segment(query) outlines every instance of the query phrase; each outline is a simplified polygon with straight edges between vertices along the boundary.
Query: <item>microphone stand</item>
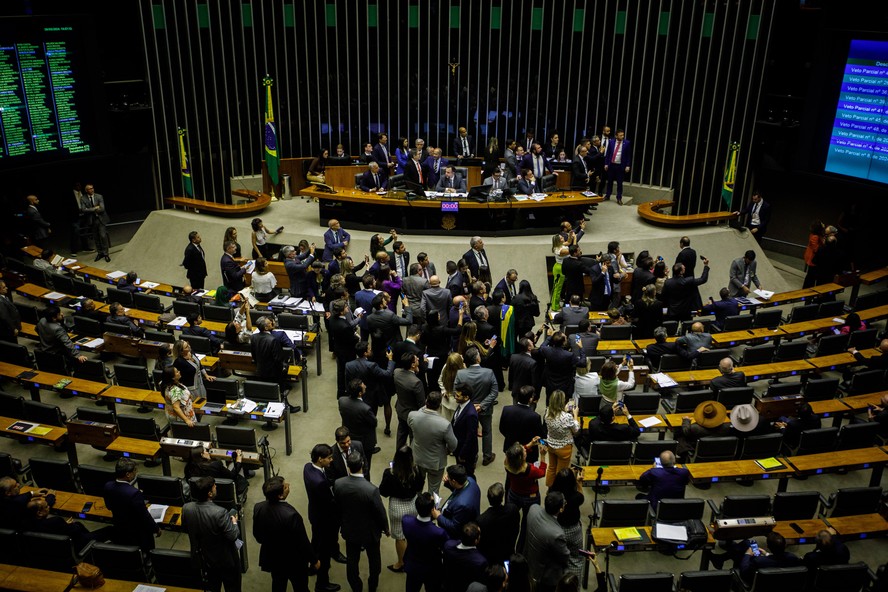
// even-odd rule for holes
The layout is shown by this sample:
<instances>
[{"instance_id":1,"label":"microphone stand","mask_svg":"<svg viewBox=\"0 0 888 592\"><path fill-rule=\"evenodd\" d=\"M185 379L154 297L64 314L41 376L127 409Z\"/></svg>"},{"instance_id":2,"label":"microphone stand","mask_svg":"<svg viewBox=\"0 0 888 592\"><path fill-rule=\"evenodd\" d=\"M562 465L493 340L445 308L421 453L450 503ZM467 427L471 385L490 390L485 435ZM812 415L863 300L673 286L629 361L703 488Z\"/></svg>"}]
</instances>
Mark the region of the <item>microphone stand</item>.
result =
<instances>
[{"instance_id":1,"label":"microphone stand","mask_svg":"<svg viewBox=\"0 0 888 592\"><path fill-rule=\"evenodd\" d=\"M608 589L610 588L609 571L610 557L610 553L615 543L613 540L611 543L607 545L604 549L605 555L605 579L606 585Z\"/></svg>"},{"instance_id":2,"label":"microphone stand","mask_svg":"<svg viewBox=\"0 0 888 592\"><path fill-rule=\"evenodd\" d=\"M599 466L597 470L597 475L595 480L595 484L593 488L594 492L593 510L592 519L592 524L597 525L599 517L598 510L598 498L599 492L601 485L602 476L604 468Z\"/></svg>"}]
</instances>

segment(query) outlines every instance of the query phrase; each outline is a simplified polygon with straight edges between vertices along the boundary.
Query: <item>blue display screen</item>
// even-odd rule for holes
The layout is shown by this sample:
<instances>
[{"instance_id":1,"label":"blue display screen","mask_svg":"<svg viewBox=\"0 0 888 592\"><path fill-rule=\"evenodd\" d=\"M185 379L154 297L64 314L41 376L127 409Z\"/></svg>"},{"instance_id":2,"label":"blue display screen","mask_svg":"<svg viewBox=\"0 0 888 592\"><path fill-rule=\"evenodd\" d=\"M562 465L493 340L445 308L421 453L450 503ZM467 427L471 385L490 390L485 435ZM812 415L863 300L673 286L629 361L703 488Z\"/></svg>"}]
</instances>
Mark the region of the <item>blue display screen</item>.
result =
<instances>
[{"instance_id":1,"label":"blue display screen","mask_svg":"<svg viewBox=\"0 0 888 592\"><path fill-rule=\"evenodd\" d=\"M459 202L449 201L441 201L441 212L459 212Z\"/></svg>"}]
</instances>

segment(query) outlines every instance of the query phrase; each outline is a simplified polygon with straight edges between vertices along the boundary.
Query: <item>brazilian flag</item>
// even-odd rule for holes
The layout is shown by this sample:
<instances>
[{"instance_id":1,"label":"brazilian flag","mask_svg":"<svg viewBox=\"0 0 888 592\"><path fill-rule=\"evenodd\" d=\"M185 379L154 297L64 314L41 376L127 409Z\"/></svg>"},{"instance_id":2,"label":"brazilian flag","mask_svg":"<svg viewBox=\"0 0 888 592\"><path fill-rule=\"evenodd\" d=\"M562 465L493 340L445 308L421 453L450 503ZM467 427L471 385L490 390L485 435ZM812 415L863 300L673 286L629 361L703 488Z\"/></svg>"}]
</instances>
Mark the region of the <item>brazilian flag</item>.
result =
<instances>
[{"instance_id":1,"label":"brazilian flag","mask_svg":"<svg viewBox=\"0 0 888 592\"><path fill-rule=\"evenodd\" d=\"M263 80L263 84L266 90L266 103L264 117L264 154L266 162L268 174L273 187L278 185L279 180L279 157L277 149L277 142L272 103L272 94L271 89L274 81L267 75Z\"/></svg>"},{"instance_id":2,"label":"brazilian flag","mask_svg":"<svg viewBox=\"0 0 888 592\"><path fill-rule=\"evenodd\" d=\"M180 157L180 166L184 190L186 197L193 197L193 185L189 162L186 151L185 144L185 140L186 130L182 128L178 128L179 147Z\"/></svg>"},{"instance_id":3,"label":"brazilian flag","mask_svg":"<svg viewBox=\"0 0 888 592\"><path fill-rule=\"evenodd\" d=\"M731 143L729 147L729 152L725 168L722 190L722 197L728 209L731 210L736 175L738 154L740 147L739 143Z\"/></svg>"}]
</instances>

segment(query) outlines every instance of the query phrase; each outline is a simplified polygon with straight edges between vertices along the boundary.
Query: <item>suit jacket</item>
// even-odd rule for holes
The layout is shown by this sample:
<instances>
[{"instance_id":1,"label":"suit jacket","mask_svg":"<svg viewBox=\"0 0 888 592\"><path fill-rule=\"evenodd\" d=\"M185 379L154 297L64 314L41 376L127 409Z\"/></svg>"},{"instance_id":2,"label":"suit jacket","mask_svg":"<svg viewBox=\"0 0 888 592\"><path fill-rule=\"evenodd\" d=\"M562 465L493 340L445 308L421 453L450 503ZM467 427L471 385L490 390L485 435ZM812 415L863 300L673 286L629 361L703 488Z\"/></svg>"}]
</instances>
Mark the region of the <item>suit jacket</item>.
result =
<instances>
[{"instance_id":1,"label":"suit jacket","mask_svg":"<svg viewBox=\"0 0 888 592\"><path fill-rule=\"evenodd\" d=\"M574 389L574 378L576 374L576 368L586 363L585 353L581 350L573 352L560 348L549 346L549 338L540 349L540 354L546 361L543 373L543 383L549 395L556 390L563 390L568 397L572 396Z\"/></svg>"},{"instance_id":2,"label":"suit jacket","mask_svg":"<svg viewBox=\"0 0 888 592\"><path fill-rule=\"evenodd\" d=\"M401 292L406 296L413 314L413 318L416 320L425 318L422 308L423 292L430 287L428 281L420 275L407 275L402 280Z\"/></svg>"},{"instance_id":3,"label":"suit jacket","mask_svg":"<svg viewBox=\"0 0 888 592\"><path fill-rule=\"evenodd\" d=\"M376 144L373 149L372 153L374 162L377 162L382 170L388 171L391 160L391 153L388 148L388 146L383 147L381 144Z\"/></svg>"},{"instance_id":4,"label":"suit jacket","mask_svg":"<svg viewBox=\"0 0 888 592\"><path fill-rule=\"evenodd\" d=\"M591 441L610 441L614 442L623 441L632 441L637 440L640 430L634 418L629 419L629 424L603 423L600 418L596 418L589 426L589 436Z\"/></svg>"},{"instance_id":5,"label":"suit jacket","mask_svg":"<svg viewBox=\"0 0 888 592\"><path fill-rule=\"evenodd\" d=\"M410 253L406 251L400 254L395 253L392 251L388 252L390 259L389 264L390 268L396 270L401 279L402 285L402 291L403 289L403 281L409 276L410 260ZM403 274L398 267L398 258L403 256Z\"/></svg>"},{"instance_id":6,"label":"suit jacket","mask_svg":"<svg viewBox=\"0 0 888 592\"><path fill-rule=\"evenodd\" d=\"M443 591L448 592L465 592L472 582L484 580L488 562L482 553L475 547L463 549L459 547L460 540L450 540L445 543L443 549L443 566L447 576L444 580Z\"/></svg>"},{"instance_id":7,"label":"suit jacket","mask_svg":"<svg viewBox=\"0 0 888 592\"><path fill-rule=\"evenodd\" d=\"M83 220L89 226L97 222L107 225L110 221L105 205L103 195L96 193L93 194L91 203L89 197L84 191L80 198L80 213ZM88 210L96 206L100 208L98 212Z\"/></svg>"},{"instance_id":8,"label":"suit jacket","mask_svg":"<svg viewBox=\"0 0 888 592\"><path fill-rule=\"evenodd\" d=\"M793 553L785 552L781 556L771 555L767 555L755 556L744 553L739 562L739 575L748 585L753 582L755 574L759 569L766 568L778 568L793 567L801 565L801 559Z\"/></svg>"},{"instance_id":9,"label":"suit jacket","mask_svg":"<svg viewBox=\"0 0 888 592\"><path fill-rule=\"evenodd\" d=\"M301 260L298 258L287 258L284 263L290 284L289 291L291 296L303 298L310 298L308 271L314 260L314 256L310 254L305 258Z\"/></svg>"},{"instance_id":10,"label":"suit jacket","mask_svg":"<svg viewBox=\"0 0 888 592\"><path fill-rule=\"evenodd\" d=\"M471 462L477 457L478 451L478 427L479 423L478 412L474 409L474 405L470 400L457 417L455 414L451 423L457 444L453 453L456 458L469 462Z\"/></svg>"},{"instance_id":11,"label":"suit jacket","mask_svg":"<svg viewBox=\"0 0 888 592\"><path fill-rule=\"evenodd\" d=\"M435 157L430 156L422 162L429 168L429 178L430 186L436 186L440 178L443 177L445 168L449 165L449 160L442 156L438 161L437 172L435 169Z\"/></svg>"},{"instance_id":12,"label":"suit jacket","mask_svg":"<svg viewBox=\"0 0 888 592\"><path fill-rule=\"evenodd\" d=\"M668 310L667 315L676 319L690 319L696 303L698 292L697 287L708 282L709 267L705 266L701 277L687 278L689 277L670 278L665 281L661 295L661 299Z\"/></svg>"},{"instance_id":13,"label":"suit jacket","mask_svg":"<svg viewBox=\"0 0 888 592\"><path fill-rule=\"evenodd\" d=\"M419 377L413 372L409 370L401 368L397 368L394 372L393 376L397 398L396 407L396 411L399 421L407 422L408 415L412 411L416 411L423 407L425 403L425 391Z\"/></svg>"},{"instance_id":14,"label":"suit jacket","mask_svg":"<svg viewBox=\"0 0 888 592\"><path fill-rule=\"evenodd\" d=\"M395 362L389 360L385 369L381 368L377 363L364 357L360 357L349 361L345 364L345 372L346 384L358 377L364 382L366 389L364 398L366 403L372 406L379 407L383 402L383 395L384 381L391 379L395 368ZM351 356L355 355L353 348Z\"/></svg>"},{"instance_id":15,"label":"suit jacket","mask_svg":"<svg viewBox=\"0 0 888 592\"><path fill-rule=\"evenodd\" d=\"M731 297L743 296L743 286L752 287L744 283L746 268L743 256L732 261L730 268L730 279L728 287ZM757 269L757 261L753 260L748 264L749 278L749 284L754 284L756 288L760 288L760 283L756 273Z\"/></svg>"},{"instance_id":16,"label":"suit jacket","mask_svg":"<svg viewBox=\"0 0 888 592\"><path fill-rule=\"evenodd\" d=\"M578 295L582 298L585 292L584 279L584 275L588 275L589 272L587 263L578 257L566 257L562 264L562 273L565 279L562 290L562 296L565 301L569 301L571 296Z\"/></svg>"},{"instance_id":17,"label":"suit jacket","mask_svg":"<svg viewBox=\"0 0 888 592\"><path fill-rule=\"evenodd\" d=\"M512 298L512 294L509 289L508 284L504 276L495 286L494 291L498 290L502 290L505 296L505 303L511 305ZM514 287L517 296L518 284L518 280L516 280Z\"/></svg>"},{"instance_id":18,"label":"suit jacket","mask_svg":"<svg viewBox=\"0 0 888 592\"><path fill-rule=\"evenodd\" d=\"M537 183L539 183L541 175L539 175L537 170L534 167L534 159L532 154L529 151L523 158L521 165L523 169L531 169L537 178ZM539 154L542 159L543 174L551 173L552 169L548 159L546 158L545 154Z\"/></svg>"},{"instance_id":19,"label":"suit jacket","mask_svg":"<svg viewBox=\"0 0 888 592\"><path fill-rule=\"evenodd\" d=\"M465 484L460 490L454 490L445 503L438 519L438 525L446 531L451 539L460 539L462 527L469 522L475 521L480 514L480 489L473 477L468 477Z\"/></svg>"},{"instance_id":20,"label":"suit jacket","mask_svg":"<svg viewBox=\"0 0 888 592\"><path fill-rule=\"evenodd\" d=\"M142 492L130 484L113 480L106 483L103 492L103 498L107 509L112 512L112 520L113 528L112 541L117 544L124 545L136 545L146 552L155 547L155 533L160 530L148 512Z\"/></svg>"},{"instance_id":21,"label":"suit jacket","mask_svg":"<svg viewBox=\"0 0 888 592\"><path fill-rule=\"evenodd\" d=\"M239 568L240 562L238 551L235 542L239 537L239 526L231 522L231 516L227 510L211 501L186 503L182 509L182 526L188 532L192 555L200 558L205 569L227 569Z\"/></svg>"},{"instance_id":22,"label":"suit jacket","mask_svg":"<svg viewBox=\"0 0 888 592\"><path fill-rule=\"evenodd\" d=\"M720 329L724 328L725 319L729 316L740 315L740 308L737 300L729 297L723 300L713 301L702 308L702 314L714 314L715 318L714 324Z\"/></svg>"},{"instance_id":23,"label":"suit jacket","mask_svg":"<svg viewBox=\"0 0 888 592\"><path fill-rule=\"evenodd\" d=\"M435 185L435 191L439 192L443 192L447 189L453 189L458 192L466 192L467 188L466 181L460 173L454 173L454 176L450 180L445 175L441 175Z\"/></svg>"},{"instance_id":24,"label":"suit jacket","mask_svg":"<svg viewBox=\"0 0 888 592\"><path fill-rule=\"evenodd\" d=\"M630 140L623 139L621 143L622 154L621 155L621 167L626 168L632 166L632 145ZM608 143L605 155L604 166L609 166L612 162L613 156L617 146L618 140L614 139Z\"/></svg>"},{"instance_id":25,"label":"suit jacket","mask_svg":"<svg viewBox=\"0 0 888 592\"><path fill-rule=\"evenodd\" d=\"M324 234L324 242L325 244L322 259L325 262L329 262L333 260L333 251L338 248L344 248L348 245L344 243L350 242L351 238L350 234L342 228L336 232L329 228Z\"/></svg>"},{"instance_id":26,"label":"suit jacket","mask_svg":"<svg viewBox=\"0 0 888 592\"><path fill-rule=\"evenodd\" d=\"M36 327L40 343L38 348L42 351L65 356L73 358L81 354L75 347L64 328L61 324L49 321L45 318L41 318Z\"/></svg>"},{"instance_id":27,"label":"suit jacket","mask_svg":"<svg viewBox=\"0 0 888 592\"><path fill-rule=\"evenodd\" d=\"M314 565L318 558L308 538L303 518L295 508L285 501L280 500L266 501L256 503L253 513L253 536L260 545L259 565L263 571L288 571L294 565L299 572L307 572L310 566Z\"/></svg>"},{"instance_id":28,"label":"suit jacket","mask_svg":"<svg viewBox=\"0 0 888 592\"><path fill-rule=\"evenodd\" d=\"M735 371L729 374L716 377L710 383L710 387L716 394L721 390L727 388L742 387L746 386L746 380L744 372Z\"/></svg>"},{"instance_id":29,"label":"suit jacket","mask_svg":"<svg viewBox=\"0 0 888 592\"><path fill-rule=\"evenodd\" d=\"M349 429L352 439L361 442L365 450L372 450L376 447L377 441L376 429L377 423L377 418L372 407L361 399L349 397L340 397L338 401L339 412L342 420L342 424Z\"/></svg>"},{"instance_id":30,"label":"suit jacket","mask_svg":"<svg viewBox=\"0 0 888 592\"><path fill-rule=\"evenodd\" d=\"M367 316L367 328L371 336L374 359L380 364L385 358L386 349L401 339L400 326L409 326L413 321L412 310L408 307L404 312L407 317L401 317L387 308L374 311Z\"/></svg>"},{"instance_id":31,"label":"suit jacket","mask_svg":"<svg viewBox=\"0 0 888 592\"><path fill-rule=\"evenodd\" d=\"M479 270L479 263L475 254L477 252L473 249L469 249L462 257L465 261L471 272L472 277L478 278ZM483 259L487 262L488 269L490 269L490 261L485 249L483 249L479 252L483 255Z\"/></svg>"},{"instance_id":32,"label":"suit jacket","mask_svg":"<svg viewBox=\"0 0 888 592\"><path fill-rule=\"evenodd\" d=\"M35 206L29 204L26 210L26 214L29 220L31 240L40 240L48 237L51 224L43 219L42 215Z\"/></svg>"},{"instance_id":33,"label":"suit jacket","mask_svg":"<svg viewBox=\"0 0 888 592\"><path fill-rule=\"evenodd\" d=\"M331 317L329 321L329 331L333 346L333 350L337 357L342 356L347 360L353 360L355 357L355 345L358 343L359 339L355 332L355 328L358 324L358 319L354 317L349 319L341 316Z\"/></svg>"},{"instance_id":34,"label":"suit jacket","mask_svg":"<svg viewBox=\"0 0 888 592\"><path fill-rule=\"evenodd\" d=\"M589 187L590 178L594 177L594 172L588 161L581 158L577 154L570 166L571 176L571 185L574 187L581 187L585 189Z\"/></svg>"},{"instance_id":35,"label":"suit jacket","mask_svg":"<svg viewBox=\"0 0 888 592\"><path fill-rule=\"evenodd\" d=\"M415 161L410 157L404 167L404 177L412 182L420 184L424 188L429 188L430 178L431 172L427 165L426 165L420 161ZM422 178L420 181L420 176L416 166L415 162L419 162L419 166L422 174Z\"/></svg>"},{"instance_id":36,"label":"suit jacket","mask_svg":"<svg viewBox=\"0 0 888 592\"><path fill-rule=\"evenodd\" d=\"M766 231L771 217L771 207L769 203L761 199L758 213L760 225L756 226L752 225L752 211L755 204L751 201L747 203L745 207L741 211L741 219L746 218L745 226L752 228L759 228L759 233L763 235Z\"/></svg>"},{"instance_id":37,"label":"suit jacket","mask_svg":"<svg viewBox=\"0 0 888 592\"><path fill-rule=\"evenodd\" d=\"M372 172L368 170L364 172L359 182L359 187L362 191L369 192L388 189L388 179L387 172L381 168L380 168L377 175L378 179L378 187L374 180Z\"/></svg>"},{"instance_id":38,"label":"suit jacket","mask_svg":"<svg viewBox=\"0 0 888 592\"><path fill-rule=\"evenodd\" d=\"M675 467L670 468L654 467L644 472L639 479L640 484L651 488L648 497L654 510L661 499L684 499L685 489L690 480L690 473L687 468Z\"/></svg>"},{"instance_id":39,"label":"suit jacket","mask_svg":"<svg viewBox=\"0 0 888 592\"><path fill-rule=\"evenodd\" d=\"M327 472L331 482L348 475L348 472L344 456L336 443L332 444L333 452L333 459L332 464L328 467ZM360 441L353 440L351 444L350 451L358 452L362 457L366 458L364 447Z\"/></svg>"},{"instance_id":40,"label":"suit jacket","mask_svg":"<svg viewBox=\"0 0 888 592\"><path fill-rule=\"evenodd\" d=\"M637 267L633 270L633 274L631 286L631 294L633 303L637 304L641 300L643 288L648 285L655 283L656 279L652 272L650 270Z\"/></svg>"},{"instance_id":41,"label":"suit jacket","mask_svg":"<svg viewBox=\"0 0 888 592\"><path fill-rule=\"evenodd\" d=\"M189 280L197 279L200 280L208 276L206 264L205 255L203 248L190 242L185 249L182 265L187 271L186 275Z\"/></svg>"},{"instance_id":42,"label":"suit jacket","mask_svg":"<svg viewBox=\"0 0 888 592\"><path fill-rule=\"evenodd\" d=\"M547 514L542 505L531 505L527 515L527 527L524 554L528 561L530 574L544 589L553 589L566 570L570 554L563 529L555 517Z\"/></svg>"},{"instance_id":43,"label":"suit jacket","mask_svg":"<svg viewBox=\"0 0 888 592\"><path fill-rule=\"evenodd\" d=\"M347 542L360 544L364 546L378 545L382 533L388 533L389 529L387 517L378 488L363 477L358 477L347 475L336 480L333 487L335 496L338 501L342 520L342 536Z\"/></svg>"},{"instance_id":44,"label":"suit jacket","mask_svg":"<svg viewBox=\"0 0 888 592\"><path fill-rule=\"evenodd\" d=\"M561 323L562 327L567 326L577 326L581 320L589 318L589 308L584 306L574 307L568 304L567 306L563 307L561 311L556 314L554 320L557 323Z\"/></svg>"},{"instance_id":45,"label":"suit jacket","mask_svg":"<svg viewBox=\"0 0 888 592\"><path fill-rule=\"evenodd\" d=\"M428 572L440 572L442 565L442 549L448 538L446 531L431 521L419 521L416 516L406 515L402 518L402 529L408 544L404 557L405 569L410 574L424 574Z\"/></svg>"},{"instance_id":46,"label":"suit jacket","mask_svg":"<svg viewBox=\"0 0 888 592\"><path fill-rule=\"evenodd\" d=\"M432 310L438 310L441 323L446 324L450 307L452 302L452 292L445 287L438 287L436 288L432 287L425 289L422 293L420 307L424 317Z\"/></svg>"},{"instance_id":47,"label":"suit jacket","mask_svg":"<svg viewBox=\"0 0 888 592\"><path fill-rule=\"evenodd\" d=\"M0 297L0 340L15 343L17 342L14 332L21 329L21 320L18 310L9 297Z\"/></svg>"},{"instance_id":48,"label":"suit jacket","mask_svg":"<svg viewBox=\"0 0 888 592\"><path fill-rule=\"evenodd\" d=\"M499 431L504 436L503 451L507 451L510 446L516 442L523 444L529 443L536 435L543 439L547 432L546 425L541 416L534 409L527 405L515 404L504 407L500 418ZM538 448L534 446L527 451L527 463L535 462L538 458Z\"/></svg>"},{"instance_id":49,"label":"suit jacket","mask_svg":"<svg viewBox=\"0 0 888 592\"><path fill-rule=\"evenodd\" d=\"M251 335L251 352L256 365L256 374L259 379L270 382L279 382L284 373L287 361L281 345L269 332L261 332Z\"/></svg>"},{"instance_id":50,"label":"suit jacket","mask_svg":"<svg viewBox=\"0 0 888 592\"><path fill-rule=\"evenodd\" d=\"M323 529L336 528L339 524L339 515L332 489L332 483L326 472L315 467L309 462L304 465L303 472L303 477L308 503L308 518L312 526L313 533ZM337 455L334 446L334 461Z\"/></svg>"},{"instance_id":51,"label":"suit jacket","mask_svg":"<svg viewBox=\"0 0 888 592\"><path fill-rule=\"evenodd\" d=\"M474 154L474 141L473 136L469 135L465 137L469 150L468 154L464 154L464 148L462 138L458 135L452 142L453 153L457 158L470 156Z\"/></svg>"},{"instance_id":52,"label":"suit jacket","mask_svg":"<svg viewBox=\"0 0 888 592\"><path fill-rule=\"evenodd\" d=\"M511 555L515 552L515 548L520 528L520 510L515 504L507 502L503 505L489 508L479 516L477 523L481 527L482 535L479 548L490 563L501 563L509 560Z\"/></svg>"},{"instance_id":53,"label":"suit jacket","mask_svg":"<svg viewBox=\"0 0 888 592\"><path fill-rule=\"evenodd\" d=\"M539 180L532 183L523 178L520 178L517 184L517 194L522 195L528 195L539 192L538 187Z\"/></svg>"},{"instance_id":54,"label":"suit jacket","mask_svg":"<svg viewBox=\"0 0 888 592\"><path fill-rule=\"evenodd\" d=\"M595 262L588 265L587 272L591 281L591 287L589 297L590 305L590 309L600 311L609 309L612 296L615 287L615 283L612 277L610 268L605 272L599 263ZM610 293L606 293L607 282L605 278L608 278L610 286Z\"/></svg>"},{"instance_id":55,"label":"suit jacket","mask_svg":"<svg viewBox=\"0 0 888 592\"><path fill-rule=\"evenodd\" d=\"M457 439L450 423L436 411L424 407L416 411L409 412L407 421L414 435L413 448L415 464L423 469L439 470L447 467L448 455L457 448Z\"/></svg>"},{"instance_id":56,"label":"suit jacket","mask_svg":"<svg viewBox=\"0 0 888 592\"><path fill-rule=\"evenodd\" d=\"M247 268L241 266L227 253L222 255L220 262L220 268L224 285L234 291L241 291L245 286L243 277Z\"/></svg>"},{"instance_id":57,"label":"suit jacket","mask_svg":"<svg viewBox=\"0 0 888 592\"><path fill-rule=\"evenodd\" d=\"M539 393L539 381L538 362L533 356L520 353L517 353L510 356L509 361L509 377L508 387L513 397L515 397L523 386L534 386Z\"/></svg>"},{"instance_id":58,"label":"suit jacket","mask_svg":"<svg viewBox=\"0 0 888 592\"><path fill-rule=\"evenodd\" d=\"M480 405L479 415L491 415L498 395L498 383L492 370L478 365L473 365L457 371L454 383L454 387L457 391L465 387L471 392L471 403Z\"/></svg>"}]
</instances>

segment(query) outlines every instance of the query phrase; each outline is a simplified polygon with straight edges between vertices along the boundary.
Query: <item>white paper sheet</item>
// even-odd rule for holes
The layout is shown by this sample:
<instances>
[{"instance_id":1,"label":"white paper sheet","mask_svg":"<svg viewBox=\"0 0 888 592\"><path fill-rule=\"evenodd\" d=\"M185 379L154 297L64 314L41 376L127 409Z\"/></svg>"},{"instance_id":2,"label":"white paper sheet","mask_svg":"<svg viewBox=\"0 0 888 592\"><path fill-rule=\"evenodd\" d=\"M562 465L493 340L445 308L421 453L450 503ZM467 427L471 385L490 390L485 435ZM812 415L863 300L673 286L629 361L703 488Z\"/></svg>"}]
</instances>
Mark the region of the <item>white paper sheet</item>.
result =
<instances>
[{"instance_id":1,"label":"white paper sheet","mask_svg":"<svg viewBox=\"0 0 888 592\"><path fill-rule=\"evenodd\" d=\"M656 529L657 537L661 539L666 539L687 542L687 530L685 526L681 525L671 525L657 522L656 525Z\"/></svg>"},{"instance_id":2,"label":"white paper sheet","mask_svg":"<svg viewBox=\"0 0 888 592\"><path fill-rule=\"evenodd\" d=\"M638 422L642 427L649 428L655 425L662 423L662 421L656 416L650 416Z\"/></svg>"}]
</instances>

